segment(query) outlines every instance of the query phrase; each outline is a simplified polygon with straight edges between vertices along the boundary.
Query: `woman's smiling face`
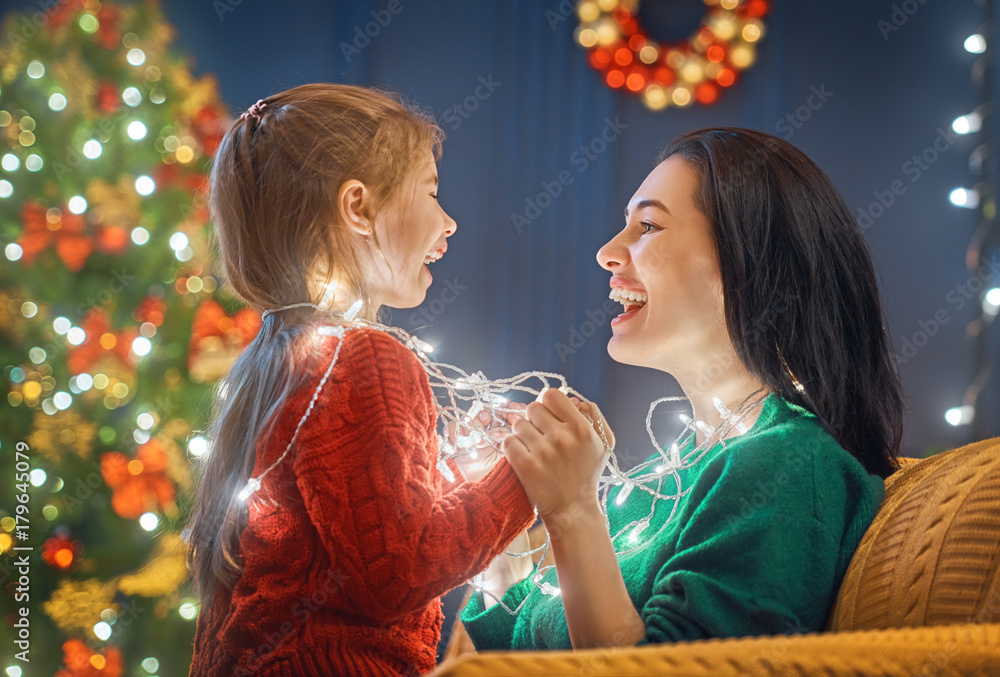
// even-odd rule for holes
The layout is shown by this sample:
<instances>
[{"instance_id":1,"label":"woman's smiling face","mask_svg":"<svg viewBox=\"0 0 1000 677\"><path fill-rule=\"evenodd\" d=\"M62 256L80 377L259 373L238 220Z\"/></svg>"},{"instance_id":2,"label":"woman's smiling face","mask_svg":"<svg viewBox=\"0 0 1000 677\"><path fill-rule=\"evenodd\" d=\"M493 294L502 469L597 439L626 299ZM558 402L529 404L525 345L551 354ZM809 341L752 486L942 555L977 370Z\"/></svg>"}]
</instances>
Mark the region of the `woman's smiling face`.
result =
<instances>
[{"instance_id":1,"label":"woman's smiling face","mask_svg":"<svg viewBox=\"0 0 1000 677\"><path fill-rule=\"evenodd\" d=\"M674 367L684 366L684 355L699 355L705 347L718 345L720 338L728 342L723 307L721 277L711 224L695 205L698 175L683 158L675 155L660 163L647 177L632 197L625 211L626 224L623 230L599 250L597 258L601 266L611 272L611 296L624 304L626 312L612 320L613 336L608 345L609 355L618 362L655 368L674 373Z\"/></svg>"}]
</instances>

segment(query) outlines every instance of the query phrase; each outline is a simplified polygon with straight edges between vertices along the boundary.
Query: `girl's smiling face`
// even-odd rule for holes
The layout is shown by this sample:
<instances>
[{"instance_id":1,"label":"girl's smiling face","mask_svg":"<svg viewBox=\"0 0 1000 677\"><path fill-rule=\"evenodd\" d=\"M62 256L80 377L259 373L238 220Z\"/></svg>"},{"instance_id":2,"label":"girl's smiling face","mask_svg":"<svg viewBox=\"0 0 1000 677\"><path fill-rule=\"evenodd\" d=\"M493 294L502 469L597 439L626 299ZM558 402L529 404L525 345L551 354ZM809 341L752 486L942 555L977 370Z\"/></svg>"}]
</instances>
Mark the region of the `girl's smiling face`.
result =
<instances>
[{"instance_id":1,"label":"girl's smiling face","mask_svg":"<svg viewBox=\"0 0 1000 677\"><path fill-rule=\"evenodd\" d=\"M655 368L672 373L677 366L683 367L685 355L698 355L707 346L717 345L721 337L728 341L724 316L721 277L711 224L695 204L698 176L681 156L672 156L653 169L632 197L625 211L626 223L624 229L598 251L597 259L601 266L611 272L611 296L624 304L626 312L612 320L613 336L608 345L608 353L618 362Z\"/></svg>"},{"instance_id":2,"label":"girl's smiling face","mask_svg":"<svg viewBox=\"0 0 1000 677\"><path fill-rule=\"evenodd\" d=\"M382 253L374 250L370 272L372 295L379 305L386 305L397 308L412 308L423 302L432 277L427 265L441 258L447 249L447 238L456 232L457 224L442 208L437 200L438 176L433 154L429 148L422 159L384 210L384 217L376 220L376 234Z\"/></svg>"}]
</instances>

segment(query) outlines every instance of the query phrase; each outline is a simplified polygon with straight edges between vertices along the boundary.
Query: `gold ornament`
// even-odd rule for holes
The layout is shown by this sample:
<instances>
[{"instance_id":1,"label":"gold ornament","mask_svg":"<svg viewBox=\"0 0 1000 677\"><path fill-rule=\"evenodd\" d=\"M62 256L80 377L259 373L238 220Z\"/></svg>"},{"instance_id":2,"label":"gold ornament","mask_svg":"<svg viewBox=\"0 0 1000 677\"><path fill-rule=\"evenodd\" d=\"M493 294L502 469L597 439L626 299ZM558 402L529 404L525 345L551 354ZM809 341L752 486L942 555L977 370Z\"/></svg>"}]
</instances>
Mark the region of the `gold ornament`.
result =
<instances>
[{"instance_id":1,"label":"gold ornament","mask_svg":"<svg viewBox=\"0 0 1000 677\"><path fill-rule=\"evenodd\" d=\"M65 88L65 95L68 103L67 108L72 107L80 113L85 125L95 125L107 116L96 108L98 85L97 81L93 76L93 69L85 64L79 47L73 47L69 52L52 61L48 66L52 71L53 78Z\"/></svg>"},{"instance_id":2,"label":"gold ornament","mask_svg":"<svg viewBox=\"0 0 1000 677\"><path fill-rule=\"evenodd\" d=\"M20 311L21 300L8 295L4 291L0 290L0 331L4 332L13 339L15 343L21 344L25 334L25 324L21 321L24 319Z\"/></svg>"},{"instance_id":3,"label":"gold ornament","mask_svg":"<svg viewBox=\"0 0 1000 677\"><path fill-rule=\"evenodd\" d=\"M174 418L165 424L157 436L161 442L168 464L166 473L182 493L186 493L191 487L191 463L187 460L185 451L176 440L187 440L191 431L189 424L181 418Z\"/></svg>"},{"instance_id":4,"label":"gold ornament","mask_svg":"<svg viewBox=\"0 0 1000 677\"><path fill-rule=\"evenodd\" d=\"M82 581L63 580L48 600L41 607L50 616L55 624L67 634L83 633L90 632L104 609L112 607L115 588L114 583L105 583L95 578Z\"/></svg>"},{"instance_id":5,"label":"gold ornament","mask_svg":"<svg viewBox=\"0 0 1000 677\"><path fill-rule=\"evenodd\" d=\"M190 576L185 561L187 547L176 532L166 532L158 538L150 559L135 573L122 576L117 580L117 587L123 594L147 597L162 597L175 591Z\"/></svg>"},{"instance_id":6,"label":"gold ornament","mask_svg":"<svg viewBox=\"0 0 1000 677\"><path fill-rule=\"evenodd\" d=\"M90 454L97 429L96 425L86 420L71 409L59 411L52 416L41 412L36 412L34 420L35 431L28 437L28 444L32 449L41 453L53 464L60 464L62 455L67 451L71 451L82 459L86 459Z\"/></svg>"},{"instance_id":7,"label":"gold ornament","mask_svg":"<svg viewBox=\"0 0 1000 677\"><path fill-rule=\"evenodd\" d=\"M86 189L86 197L89 204L89 210L94 221L109 226L119 226L130 229L138 223L141 217L140 198L128 176L122 175L116 185L100 179L92 179Z\"/></svg>"}]
</instances>

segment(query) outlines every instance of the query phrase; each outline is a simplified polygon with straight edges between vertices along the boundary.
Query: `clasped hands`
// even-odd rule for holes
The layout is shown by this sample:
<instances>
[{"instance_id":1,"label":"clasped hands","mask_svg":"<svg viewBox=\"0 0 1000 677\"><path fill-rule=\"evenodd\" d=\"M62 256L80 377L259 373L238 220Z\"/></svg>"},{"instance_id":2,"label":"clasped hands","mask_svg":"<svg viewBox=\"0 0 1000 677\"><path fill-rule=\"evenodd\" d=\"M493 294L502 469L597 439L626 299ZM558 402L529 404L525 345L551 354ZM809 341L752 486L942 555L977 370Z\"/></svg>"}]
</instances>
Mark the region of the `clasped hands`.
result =
<instances>
[{"instance_id":1,"label":"clasped hands","mask_svg":"<svg viewBox=\"0 0 1000 677\"><path fill-rule=\"evenodd\" d=\"M602 427L610 449L614 448L615 441L613 433L597 406L567 395L557 389L546 387L531 404L510 403L506 408L513 411L503 413L506 420L498 421L486 409L477 415L489 434L501 443L501 449L521 483L527 496L543 519L583 507L596 507L598 503L597 487L608 453L600 433ZM487 473L500 457L494 453L491 458L473 460L467 454L454 459L468 481L475 481ZM447 432L450 440L454 441L455 425L449 424ZM480 441L476 450L489 449L489 442Z\"/></svg>"}]
</instances>

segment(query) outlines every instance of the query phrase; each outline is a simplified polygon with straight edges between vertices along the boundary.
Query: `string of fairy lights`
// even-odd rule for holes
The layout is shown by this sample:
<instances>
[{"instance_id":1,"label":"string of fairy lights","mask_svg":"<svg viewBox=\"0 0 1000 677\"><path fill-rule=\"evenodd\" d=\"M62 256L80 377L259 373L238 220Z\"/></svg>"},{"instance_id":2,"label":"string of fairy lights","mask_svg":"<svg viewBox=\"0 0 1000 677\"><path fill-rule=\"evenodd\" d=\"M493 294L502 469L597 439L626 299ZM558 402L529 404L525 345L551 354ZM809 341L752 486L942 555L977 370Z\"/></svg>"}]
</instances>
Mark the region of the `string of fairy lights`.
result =
<instances>
[{"instance_id":1,"label":"string of fairy lights","mask_svg":"<svg viewBox=\"0 0 1000 677\"><path fill-rule=\"evenodd\" d=\"M980 179L973 188L956 188L950 194L949 199L955 206L978 210L978 224L967 248L965 259L969 276L968 289L978 294L979 314L966 326L966 335L974 340L973 361L975 376L965 392L961 405L949 409L945 415L946 421L954 426L972 425L972 433L977 440L987 436L987 417L976 415L977 402L992 373L993 361L989 348L989 326L1000 312L1000 286L987 284L988 276L983 274L990 246L996 246L997 227L996 212L996 191L992 152L994 140L991 126L983 121L995 112L994 81L996 76L994 38L996 32L993 2L978 0L984 10L984 20L981 27L964 41L965 51L979 56L972 66L972 81L979 88L981 103L973 111L954 120L951 127L956 133L964 135L979 134L981 143L970 154L969 166L972 173L979 175Z\"/></svg>"},{"instance_id":2,"label":"string of fairy lights","mask_svg":"<svg viewBox=\"0 0 1000 677\"><path fill-rule=\"evenodd\" d=\"M245 502L259 489L265 476L282 461L294 446L297 436L335 367L347 332L364 326L395 336L417 356L435 393L438 419L438 469L447 482L456 482L456 477L446 461L464 456L474 461L482 454L501 454L501 439L495 434L497 423L503 428L510 419L524 414L508 397L516 392L538 397L546 388L555 387L588 403L587 399L570 387L563 375L531 370L508 378L490 380L481 371L470 374L457 367L430 359L432 346L402 329L359 318L362 302L357 300L345 314L310 303L297 303L266 310L263 316L289 308L310 307L328 313L340 323L321 326L318 333L339 337L334 355L283 453L258 476L250 477L236 497ZM761 389L750 395L731 410L717 397L713 401L722 419L722 425L715 427L681 413L679 417L683 427L677 438L666 448L659 443L651 427L655 407L665 402L687 400L687 397L663 397L650 404L645 427L658 456L625 471L621 470L600 418L592 422L601 436L607 456L597 490L606 526L610 529L607 511L608 494L613 486L622 486L614 501L620 507L635 490L653 498L645 515L622 526L611 538L616 545L624 535L626 544L616 546L617 555L627 554L641 545L640 537L651 524L659 501L673 501L673 507L664 524L673 518L680 498L685 495L679 472L696 464L719 442L725 450L725 438L734 430L744 434L748 428L741 422L768 394ZM540 579L553 565L542 566L551 541L546 533L546 540L540 547L521 552L505 551L506 556L520 558L542 553L530 577L536 588L545 595L560 595L560 588ZM511 609L484 586L480 573L469 583L493 599L512 616L522 608ZM680 439L698 430L705 435L704 441L682 457L679 450L688 443ZM489 422L484 424L480 416L484 411L489 413ZM541 383L540 389L528 384L534 381Z\"/></svg>"}]
</instances>

